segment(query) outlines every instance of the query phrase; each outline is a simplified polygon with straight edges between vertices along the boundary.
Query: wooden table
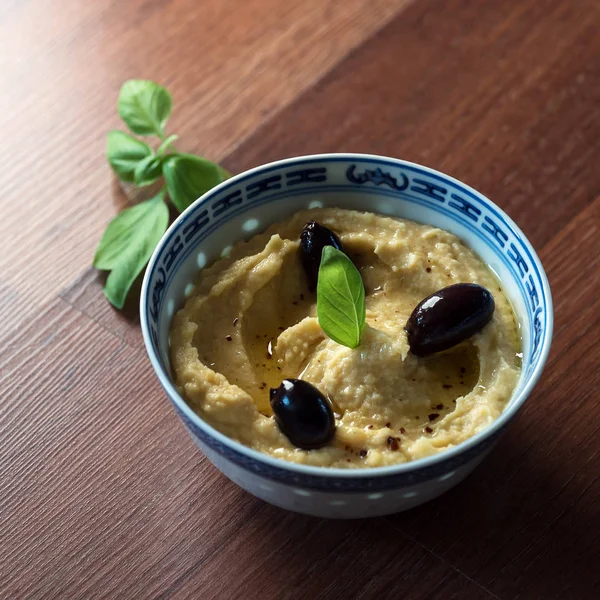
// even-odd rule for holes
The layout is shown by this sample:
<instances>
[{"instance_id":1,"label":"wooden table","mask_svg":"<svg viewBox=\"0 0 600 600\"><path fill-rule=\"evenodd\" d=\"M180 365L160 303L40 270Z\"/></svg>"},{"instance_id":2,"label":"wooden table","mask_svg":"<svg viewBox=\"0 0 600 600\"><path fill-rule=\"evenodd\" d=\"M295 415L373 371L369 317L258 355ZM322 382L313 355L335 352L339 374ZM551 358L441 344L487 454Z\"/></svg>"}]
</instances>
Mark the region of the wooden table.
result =
<instances>
[{"instance_id":1,"label":"wooden table","mask_svg":"<svg viewBox=\"0 0 600 600\"><path fill-rule=\"evenodd\" d=\"M0 104L3 212L0 222L1 400L0 407L0 598L175 598L346 599L363 598L600 599L600 141L600 6L597 1L331 0L144 1L6 0L0 7ZM235 172L278 158L313 152L354 151L397 156L438 168L476 187L506 210L523 228L547 266L556 308L555 342L545 374L520 415L485 464L455 490L425 506L392 517L350 522L325 521L284 512L249 496L219 474L197 450L172 411L145 356L133 301L123 315L112 309L101 295L102 277L90 267L94 249L108 220L128 201L104 162L105 132L120 125L114 105L122 82L132 77L151 78L169 87L176 101L169 129L181 135L180 148L204 154Z\"/></svg>"}]
</instances>

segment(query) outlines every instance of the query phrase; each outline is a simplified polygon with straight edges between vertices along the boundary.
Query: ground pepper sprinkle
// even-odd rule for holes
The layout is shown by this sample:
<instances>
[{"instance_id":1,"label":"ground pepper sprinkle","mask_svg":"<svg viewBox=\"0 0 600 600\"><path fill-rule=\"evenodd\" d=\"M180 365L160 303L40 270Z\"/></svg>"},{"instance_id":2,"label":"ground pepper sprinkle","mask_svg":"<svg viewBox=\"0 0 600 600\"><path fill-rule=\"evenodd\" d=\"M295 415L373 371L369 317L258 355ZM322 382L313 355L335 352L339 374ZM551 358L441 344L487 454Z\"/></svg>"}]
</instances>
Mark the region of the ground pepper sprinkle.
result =
<instances>
[{"instance_id":1,"label":"ground pepper sprinkle","mask_svg":"<svg viewBox=\"0 0 600 600\"><path fill-rule=\"evenodd\" d=\"M393 451L397 451L399 448L399 439L391 436L387 438L387 444L389 448Z\"/></svg>"}]
</instances>

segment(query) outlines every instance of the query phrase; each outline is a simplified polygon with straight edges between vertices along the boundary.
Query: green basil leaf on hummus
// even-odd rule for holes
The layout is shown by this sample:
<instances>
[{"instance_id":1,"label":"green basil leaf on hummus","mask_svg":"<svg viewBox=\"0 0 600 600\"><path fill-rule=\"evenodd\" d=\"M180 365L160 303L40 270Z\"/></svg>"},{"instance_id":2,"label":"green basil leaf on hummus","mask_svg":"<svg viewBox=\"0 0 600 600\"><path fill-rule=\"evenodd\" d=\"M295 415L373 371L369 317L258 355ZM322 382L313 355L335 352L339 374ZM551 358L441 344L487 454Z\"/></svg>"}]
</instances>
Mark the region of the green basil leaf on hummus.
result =
<instances>
[{"instance_id":1,"label":"green basil leaf on hummus","mask_svg":"<svg viewBox=\"0 0 600 600\"><path fill-rule=\"evenodd\" d=\"M154 197L123 211L110 222L98 246L93 265L98 269L111 271L107 279L104 290L105 296L116 308L122 308L129 289L150 258L157 244L167 228L169 217L169 211L164 199L164 189Z\"/></svg>"},{"instance_id":2,"label":"green basil leaf on hummus","mask_svg":"<svg viewBox=\"0 0 600 600\"><path fill-rule=\"evenodd\" d=\"M365 291L361 275L351 260L342 252L331 246L326 246L322 253L317 286L317 313L319 324L327 336L334 341L350 348L354 348L359 345L366 318L365 299Z\"/></svg>"}]
</instances>

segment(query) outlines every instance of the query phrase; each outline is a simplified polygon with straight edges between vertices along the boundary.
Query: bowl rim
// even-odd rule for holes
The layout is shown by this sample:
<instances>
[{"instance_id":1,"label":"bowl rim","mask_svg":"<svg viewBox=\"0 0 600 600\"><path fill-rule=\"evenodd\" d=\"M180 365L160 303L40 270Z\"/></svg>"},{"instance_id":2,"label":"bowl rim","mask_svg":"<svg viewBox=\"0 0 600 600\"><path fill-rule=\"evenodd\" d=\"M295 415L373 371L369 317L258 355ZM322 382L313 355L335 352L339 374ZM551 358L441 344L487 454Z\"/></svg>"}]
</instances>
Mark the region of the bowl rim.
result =
<instances>
[{"instance_id":1,"label":"bowl rim","mask_svg":"<svg viewBox=\"0 0 600 600\"><path fill-rule=\"evenodd\" d=\"M459 456L498 433L517 413L522 407L542 374L548 358L552 341L554 320L553 303L549 282L541 261L528 239L514 221L494 202L470 186L455 178L440 171L406 160L373 154L339 152L294 156L259 165L235 175L209 190L193 202L174 220L157 245L150 259L144 275L140 298L140 320L145 348L153 368L163 388L178 410L206 435L234 451L268 466L307 476L347 479L351 478L368 479L414 472ZM148 323L146 319L150 278L158 258L172 234L195 208L207 202L224 189L235 186L239 181L268 169L291 166L300 161L325 161L331 160L356 159L392 162L401 168L405 166L418 168L432 175L441 177L467 190L492 207L511 227L520 238L538 269L547 304L545 333L536 366L514 401L492 424L460 444L435 454L407 462L379 467L345 468L316 466L290 462L255 450L227 436L202 419L188 404L179 393L163 368L160 360L153 347Z\"/></svg>"}]
</instances>

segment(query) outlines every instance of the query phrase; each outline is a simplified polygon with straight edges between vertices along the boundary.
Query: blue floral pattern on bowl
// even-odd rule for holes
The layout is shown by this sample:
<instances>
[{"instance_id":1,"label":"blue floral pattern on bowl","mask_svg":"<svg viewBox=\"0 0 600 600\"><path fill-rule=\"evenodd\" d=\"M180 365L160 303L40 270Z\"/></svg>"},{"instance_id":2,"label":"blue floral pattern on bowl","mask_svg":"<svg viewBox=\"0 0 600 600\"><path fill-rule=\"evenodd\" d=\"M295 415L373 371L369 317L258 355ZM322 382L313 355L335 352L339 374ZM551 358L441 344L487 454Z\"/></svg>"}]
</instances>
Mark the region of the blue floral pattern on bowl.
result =
<instances>
[{"instance_id":1,"label":"blue floral pattern on bowl","mask_svg":"<svg viewBox=\"0 0 600 600\"><path fill-rule=\"evenodd\" d=\"M194 203L171 227L159 245L148 267L142 292L141 319L148 352L162 384L187 428L197 440L244 470L284 483L324 491L362 492L394 489L432 480L473 461L493 445L539 376L548 353L552 330L552 306L548 282L534 251L516 225L497 207L476 191L452 178L427 168L403 161L374 156L341 154L294 158L257 168L225 182ZM375 470L357 470L341 478L333 475L331 470L306 467L291 468L281 461L257 453L223 436L205 423L186 404L169 381L168 329L173 312L182 304L194 272L219 256L198 250L220 233L221 249L250 236L253 229L262 228L304 207L314 205L333 205L354 208L420 220L449 230L463 238L486 260L504 283L510 282L506 290L521 318L524 346L522 384L518 392L522 398L486 432L461 445L460 451L447 451L429 460ZM233 228L234 223L244 223L243 227Z\"/></svg>"}]
</instances>

